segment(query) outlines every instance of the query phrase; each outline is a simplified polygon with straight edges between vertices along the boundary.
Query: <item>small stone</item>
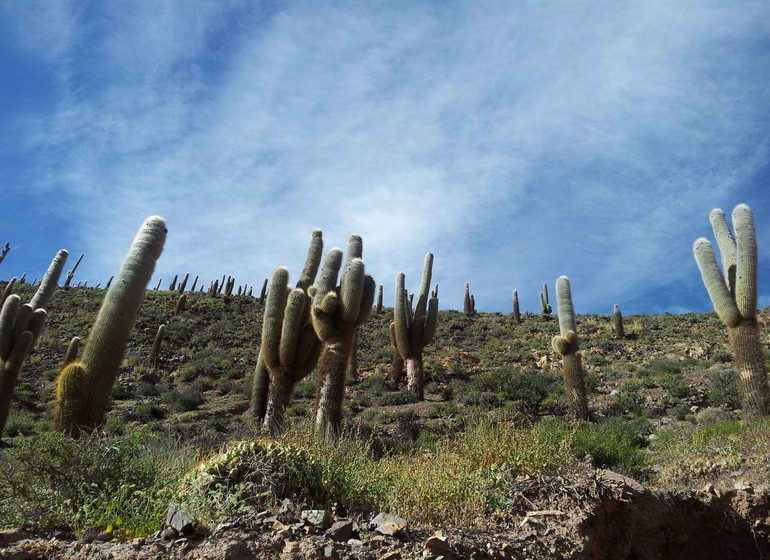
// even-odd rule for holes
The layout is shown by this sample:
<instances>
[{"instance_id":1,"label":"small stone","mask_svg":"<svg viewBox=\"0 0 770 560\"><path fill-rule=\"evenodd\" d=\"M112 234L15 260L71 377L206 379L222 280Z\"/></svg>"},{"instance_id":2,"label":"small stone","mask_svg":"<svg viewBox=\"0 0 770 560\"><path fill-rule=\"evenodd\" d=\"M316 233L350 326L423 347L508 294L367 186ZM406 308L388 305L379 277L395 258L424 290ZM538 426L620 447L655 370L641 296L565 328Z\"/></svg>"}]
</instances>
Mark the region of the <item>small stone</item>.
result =
<instances>
[{"instance_id":1,"label":"small stone","mask_svg":"<svg viewBox=\"0 0 770 560\"><path fill-rule=\"evenodd\" d=\"M91 543L96 541L103 542L107 542L115 538L111 532L107 532L105 526L94 526L84 529L80 540L85 543Z\"/></svg>"},{"instance_id":2,"label":"small stone","mask_svg":"<svg viewBox=\"0 0 770 560\"><path fill-rule=\"evenodd\" d=\"M378 558L378 560L399 560L401 559L401 555L399 551L391 551Z\"/></svg>"},{"instance_id":3,"label":"small stone","mask_svg":"<svg viewBox=\"0 0 770 560\"><path fill-rule=\"evenodd\" d=\"M25 539L29 538L29 535L21 529L8 529L0 532L0 542L5 543L14 543L19 541Z\"/></svg>"},{"instance_id":4,"label":"small stone","mask_svg":"<svg viewBox=\"0 0 770 560\"><path fill-rule=\"evenodd\" d=\"M325 559L335 560L339 559L339 555L333 545L328 545L323 547L322 554L322 558Z\"/></svg>"},{"instance_id":5,"label":"small stone","mask_svg":"<svg viewBox=\"0 0 770 560\"><path fill-rule=\"evenodd\" d=\"M345 542L352 538L354 525L352 520L341 520L333 523L326 533L332 540L339 542Z\"/></svg>"},{"instance_id":6,"label":"small stone","mask_svg":"<svg viewBox=\"0 0 770 560\"><path fill-rule=\"evenodd\" d=\"M194 529L192 520L181 510L180 506L173 504L171 504L167 510L166 525L175 529L181 534L187 534L192 533Z\"/></svg>"},{"instance_id":7,"label":"small stone","mask_svg":"<svg viewBox=\"0 0 770 560\"><path fill-rule=\"evenodd\" d=\"M305 520L308 523L324 530L331 526L331 516L328 510L305 510L301 512L301 518Z\"/></svg>"},{"instance_id":8,"label":"small stone","mask_svg":"<svg viewBox=\"0 0 770 560\"><path fill-rule=\"evenodd\" d=\"M285 524L279 521L275 521L272 526L271 525L272 530L279 532L286 532L290 530L291 530L291 526Z\"/></svg>"},{"instance_id":9,"label":"small stone","mask_svg":"<svg viewBox=\"0 0 770 560\"><path fill-rule=\"evenodd\" d=\"M160 532L159 537L164 540L174 540L179 537L179 532L172 527L167 527Z\"/></svg>"},{"instance_id":10,"label":"small stone","mask_svg":"<svg viewBox=\"0 0 770 560\"><path fill-rule=\"evenodd\" d=\"M450 552L451 547L446 536L440 535L433 535L427 539L425 545L425 549L432 554L437 554L442 555Z\"/></svg>"},{"instance_id":11,"label":"small stone","mask_svg":"<svg viewBox=\"0 0 770 560\"><path fill-rule=\"evenodd\" d=\"M375 531L381 534L391 536L397 536L405 532L408 526L408 522L403 518L387 513L380 513L370 522L370 526Z\"/></svg>"}]
</instances>

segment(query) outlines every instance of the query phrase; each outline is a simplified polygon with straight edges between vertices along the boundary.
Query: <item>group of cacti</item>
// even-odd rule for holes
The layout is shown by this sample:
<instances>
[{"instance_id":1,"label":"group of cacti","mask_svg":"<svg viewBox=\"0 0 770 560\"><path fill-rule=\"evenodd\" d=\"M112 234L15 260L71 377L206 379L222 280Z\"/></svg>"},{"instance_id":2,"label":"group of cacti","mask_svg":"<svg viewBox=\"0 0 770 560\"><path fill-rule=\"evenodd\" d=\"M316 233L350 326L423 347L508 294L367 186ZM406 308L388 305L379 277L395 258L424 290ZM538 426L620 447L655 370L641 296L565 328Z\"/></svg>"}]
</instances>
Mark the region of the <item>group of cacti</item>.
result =
<instances>
[{"instance_id":1,"label":"group of cacti","mask_svg":"<svg viewBox=\"0 0 770 560\"><path fill-rule=\"evenodd\" d=\"M350 236L346 260L339 248L330 249L322 263L323 245L321 230L314 230L304 269L295 288L289 288L289 271L281 266L275 270L268 291L266 281L260 298L265 302L260 351L254 375L251 413L271 434L280 431L294 386L314 369L317 373L316 433L335 437L342 427L342 405L347 371L354 366L356 330L373 309L376 287L373 278L365 273L360 236ZM54 426L75 436L102 424L125 349L157 260L162 251L167 231L162 217L149 217L137 233L120 271L108 290L79 360L80 338L73 338L55 385ZM727 328L737 370L743 411L751 417L770 413L770 394L756 314L757 294L757 246L752 213L746 205L738 205L733 212L734 235L722 210L711 212L711 222L721 253L724 272L720 271L711 244L703 237L695 242L693 251L715 309ZM8 283L0 301L0 435L8 416L12 395L20 371L46 320L46 305L56 289L68 253L62 249L53 260L30 303L23 305L12 291L16 278ZM423 349L435 335L438 315L438 287L430 293L433 254L426 254L416 305L406 289L404 274L396 275L393 321L389 331L394 350L394 385L398 386L405 369L408 389L418 400L424 397ZM589 416L570 282L565 275L555 281L560 334L553 338L552 347L562 358L565 392L572 415L583 420ZM624 338L623 318L616 304L613 315L616 338ZM166 325L159 326L149 361L155 362ZM546 283L540 295L542 314L551 314ZM183 310L187 274L180 284L176 314ZM474 299L465 283L465 313L474 313ZM520 321L517 291L513 292L513 321ZM234 280L225 281L225 294L230 297ZM382 286L378 287L377 310L382 310ZM83 254L67 274L67 287Z\"/></svg>"},{"instance_id":2,"label":"group of cacti","mask_svg":"<svg viewBox=\"0 0 770 560\"><path fill-rule=\"evenodd\" d=\"M283 417L294 386L314 369L317 373L317 395L315 429L319 435L336 436L341 428L345 377L354 347L356 329L370 314L374 300L375 284L371 276L366 275L362 254L362 239L354 235L349 238L347 257L343 267L343 254L339 248L332 248L325 257L318 282L314 284L323 252L322 232L315 229L303 272L295 288L288 287L289 272L281 266L274 272L265 305L260 353L255 371L251 404L251 415L270 432L275 433L283 429Z\"/></svg>"}]
</instances>

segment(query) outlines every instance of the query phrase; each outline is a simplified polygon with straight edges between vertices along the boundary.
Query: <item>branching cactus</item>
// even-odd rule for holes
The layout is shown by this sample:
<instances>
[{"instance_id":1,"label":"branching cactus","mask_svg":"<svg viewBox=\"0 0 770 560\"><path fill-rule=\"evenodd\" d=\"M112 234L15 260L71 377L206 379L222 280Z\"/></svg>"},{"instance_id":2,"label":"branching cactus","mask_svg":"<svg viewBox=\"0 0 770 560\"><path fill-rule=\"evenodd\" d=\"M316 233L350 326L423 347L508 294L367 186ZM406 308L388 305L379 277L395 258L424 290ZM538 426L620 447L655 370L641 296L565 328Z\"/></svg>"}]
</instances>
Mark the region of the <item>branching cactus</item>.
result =
<instances>
[{"instance_id":1,"label":"branching cactus","mask_svg":"<svg viewBox=\"0 0 770 560\"><path fill-rule=\"evenodd\" d=\"M322 231L317 229L313 231L304 268L295 288L291 289L288 284L290 272L282 266L274 271L266 298L263 319L261 346L255 371L250 406L252 419L256 422L263 421L264 429L273 434L279 433L284 427L284 415L290 401L294 386L314 369L320 355L321 345L310 320L311 297L309 291L315 279L323 254Z\"/></svg>"},{"instance_id":2,"label":"branching cactus","mask_svg":"<svg viewBox=\"0 0 770 560\"><path fill-rule=\"evenodd\" d=\"M167 233L165 221L156 215L147 219L137 233L119 272L107 293L87 339L81 360L64 368L60 374L63 379L57 382L57 410L67 410L67 414L55 415L54 422L56 428L77 437L82 429L91 430L101 425L104 421L112 390L138 313L144 299L146 289L164 245ZM73 392L69 390L74 383L81 383L79 390ZM76 374L71 372L76 366L81 369Z\"/></svg>"},{"instance_id":3,"label":"branching cactus","mask_svg":"<svg viewBox=\"0 0 770 560\"><path fill-rule=\"evenodd\" d=\"M82 260L85 254L81 254L76 261L73 267L67 272L64 287L69 287L77 268Z\"/></svg>"},{"instance_id":4,"label":"branching cactus","mask_svg":"<svg viewBox=\"0 0 770 560\"><path fill-rule=\"evenodd\" d=\"M552 308L549 302L548 288L546 282L543 285L543 291L539 293L540 297L541 311L542 315L550 315L552 312Z\"/></svg>"},{"instance_id":5,"label":"branching cactus","mask_svg":"<svg viewBox=\"0 0 770 560\"><path fill-rule=\"evenodd\" d=\"M433 259L433 255L428 253L425 258L424 267L416 305L413 310L408 302L407 291L405 287L405 278L403 273L398 273L396 280L394 312L394 320L391 326L391 338L394 342L396 351L403 360L406 368L408 390L419 400L424 400L424 389L423 352L425 345L431 342L436 330L438 314L438 298L429 298Z\"/></svg>"},{"instance_id":6,"label":"branching cactus","mask_svg":"<svg viewBox=\"0 0 770 560\"><path fill-rule=\"evenodd\" d=\"M723 211L717 208L710 213L710 220L720 251L724 271L720 271L711 243L705 238L696 239L693 248L694 256L717 315L727 327L735 365L738 375L738 383L743 413L749 417L768 415L770 411L770 394L756 315L757 297L757 274L758 252L753 215L748 205L740 204L733 209L732 217L735 235L731 231Z\"/></svg>"},{"instance_id":7,"label":"branching cactus","mask_svg":"<svg viewBox=\"0 0 770 560\"><path fill-rule=\"evenodd\" d=\"M621 339L625 338L624 330L623 317L619 307L616 303L613 310L613 315L614 333L616 338Z\"/></svg>"},{"instance_id":8,"label":"branching cactus","mask_svg":"<svg viewBox=\"0 0 770 560\"><path fill-rule=\"evenodd\" d=\"M11 247L9 242L6 242L2 249L1 251L0 249L0 262L2 262L8 253L10 251Z\"/></svg>"},{"instance_id":9,"label":"branching cactus","mask_svg":"<svg viewBox=\"0 0 770 560\"><path fill-rule=\"evenodd\" d=\"M575 317L569 280L566 276L560 276L556 282L557 301L560 335L552 338L553 349L562 356L563 375L566 398L572 415L579 419L588 420L589 416L586 391L584 380L585 376L581 363Z\"/></svg>"},{"instance_id":10,"label":"branching cactus","mask_svg":"<svg viewBox=\"0 0 770 560\"><path fill-rule=\"evenodd\" d=\"M521 319L519 301L518 294L517 290L513 290L512 296L513 300L513 319L514 323L520 323Z\"/></svg>"},{"instance_id":11,"label":"branching cactus","mask_svg":"<svg viewBox=\"0 0 770 560\"><path fill-rule=\"evenodd\" d=\"M312 310L312 322L317 335L324 344L317 368L319 388L315 425L317 435L336 437L340 432L342 420L342 408L345 384L345 374L353 346L357 326L365 321L372 309L376 288L373 278L365 274L365 267L362 258L362 241L359 236L353 235L349 238L348 253L339 286L337 281L342 263L342 251L335 247L327 253L313 299Z\"/></svg>"},{"instance_id":12,"label":"branching cactus","mask_svg":"<svg viewBox=\"0 0 770 560\"><path fill-rule=\"evenodd\" d=\"M21 369L44 325L47 315L43 307L47 305L55 291L68 254L66 250L60 250L52 261L36 292L28 304L22 305L19 295L11 294L7 296L0 310L0 437L8 419L12 399Z\"/></svg>"}]
</instances>

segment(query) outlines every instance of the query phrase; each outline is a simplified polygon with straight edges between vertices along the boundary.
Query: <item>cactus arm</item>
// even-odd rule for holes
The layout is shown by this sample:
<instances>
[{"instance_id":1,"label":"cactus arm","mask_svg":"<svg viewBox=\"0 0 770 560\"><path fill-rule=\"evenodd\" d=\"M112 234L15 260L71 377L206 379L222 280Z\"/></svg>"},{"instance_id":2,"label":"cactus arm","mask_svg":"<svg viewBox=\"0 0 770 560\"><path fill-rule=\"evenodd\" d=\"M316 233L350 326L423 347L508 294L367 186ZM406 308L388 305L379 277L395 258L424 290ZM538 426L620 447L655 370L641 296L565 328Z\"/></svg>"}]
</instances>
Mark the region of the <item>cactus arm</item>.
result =
<instances>
[{"instance_id":1,"label":"cactus arm","mask_svg":"<svg viewBox=\"0 0 770 560\"><path fill-rule=\"evenodd\" d=\"M13 346L14 325L19 309L21 305L19 296L15 294L11 294L6 300L0 312L0 360L6 360L11 351Z\"/></svg>"},{"instance_id":2,"label":"cactus arm","mask_svg":"<svg viewBox=\"0 0 770 560\"><path fill-rule=\"evenodd\" d=\"M359 236L354 234L349 236L347 249L346 260L361 259L363 255L363 245L362 238Z\"/></svg>"},{"instance_id":3,"label":"cactus arm","mask_svg":"<svg viewBox=\"0 0 770 560\"><path fill-rule=\"evenodd\" d=\"M304 326L302 322L308 297L302 289L296 288L289 295L286 301L286 305L283 320L279 345L279 355L280 363L289 368L294 362L299 342L300 335Z\"/></svg>"},{"instance_id":4,"label":"cactus arm","mask_svg":"<svg viewBox=\"0 0 770 560\"><path fill-rule=\"evenodd\" d=\"M76 336L71 339L71 340L68 346L63 362L63 366L69 365L77 360L78 353L80 348L81 338Z\"/></svg>"},{"instance_id":5,"label":"cactus arm","mask_svg":"<svg viewBox=\"0 0 770 560\"><path fill-rule=\"evenodd\" d=\"M391 329L395 349L403 359L411 355L409 320L411 310L408 304L408 299L407 292L405 288L405 277L403 273L399 272L396 278L394 309L394 319Z\"/></svg>"},{"instance_id":6,"label":"cactus arm","mask_svg":"<svg viewBox=\"0 0 770 560\"><path fill-rule=\"evenodd\" d=\"M738 310L743 318L752 318L756 317L757 297L757 271L758 253L754 222L752 212L746 204L739 204L733 211L733 222L737 242L736 280L735 299Z\"/></svg>"},{"instance_id":7,"label":"cactus arm","mask_svg":"<svg viewBox=\"0 0 770 560\"><path fill-rule=\"evenodd\" d=\"M258 424L264 419L266 413L269 389L269 371L265 365L261 351L260 350L254 372L250 400L250 415L253 422Z\"/></svg>"},{"instance_id":8,"label":"cactus arm","mask_svg":"<svg viewBox=\"0 0 770 560\"><path fill-rule=\"evenodd\" d=\"M262 357L268 369L273 369L278 367L280 363L280 339L285 309L289 272L285 267L278 267L273 274L266 299L262 330Z\"/></svg>"},{"instance_id":9,"label":"cactus arm","mask_svg":"<svg viewBox=\"0 0 770 560\"><path fill-rule=\"evenodd\" d=\"M428 306L427 317L424 329L421 342L423 346L428 344L433 340L437 328L438 318L438 298L434 297L429 300Z\"/></svg>"},{"instance_id":10,"label":"cactus arm","mask_svg":"<svg viewBox=\"0 0 770 560\"><path fill-rule=\"evenodd\" d=\"M721 320L729 327L737 325L741 319L741 315L722 274L719 269L711 244L706 238L698 238L693 245L693 253L714 308Z\"/></svg>"},{"instance_id":11,"label":"cactus arm","mask_svg":"<svg viewBox=\"0 0 770 560\"><path fill-rule=\"evenodd\" d=\"M323 246L322 231L316 228L311 235L311 242L308 251L304 267L296 287L306 291L313 283L317 274L322 258Z\"/></svg>"},{"instance_id":12,"label":"cactus arm","mask_svg":"<svg viewBox=\"0 0 770 560\"><path fill-rule=\"evenodd\" d=\"M737 257L737 247L735 239L726 220L725 212L720 209L713 209L709 216L710 222L720 251L725 280L729 289L730 293L734 295L736 286L735 280Z\"/></svg>"},{"instance_id":13,"label":"cactus arm","mask_svg":"<svg viewBox=\"0 0 770 560\"><path fill-rule=\"evenodd\" d=\"M325 297L328 294L336 291L337 280L342 262L342 251L337 248L333 248L327 254L324 260L320 277L317 283L313 303L315 305L319 304Z\"/></svg>"},{"instance_id":14,"label":"cactus arm","mask_svg":"<svg viewBox=\"0 0 770 560\"><path fill-rule=\"evenodd\" d=\"M69 253L63 249L57 253L41 281L37 291L29 303L34 309L45 308L58 287L58 282L65 263Z\"/></svg>"},{"instance_id":15,"label":"cactus arm","mask_svg":"<svg viewBox=\"0 0 770 560\"><path fill-rule=\"evenodd\" d=\"M357 322L360 314L364 288L365 268L363 260L359 258L354 258L347 262L342 276L340 292L341 312L341 320L348 323L353 323Z\"/></svg>"},{"instance_id":16,"label":"cactus arm","mask_svg":"<svg viewBox=\"0 0 770 560\"><path fill-rule=\"evenodd\" d=\"M572 300L571 289L569 279L565 276L561 276L556 281L558 316L560 331L564 335L569 331L577 332L575 315Z\"/></svg>"},{"instance_id":17,"label":"cactus arm","mask_svg":"<svg viewBox=\"0 0 770 560\"><path fill-rule=\"evenodd\" d=\"M376 284L372 276L366 275L364 277L364 285L359 308L360 308L358 315L355 321L356 324L362 324L370 315L373 308L376 288Z\"/></svg>"}]
</instances>

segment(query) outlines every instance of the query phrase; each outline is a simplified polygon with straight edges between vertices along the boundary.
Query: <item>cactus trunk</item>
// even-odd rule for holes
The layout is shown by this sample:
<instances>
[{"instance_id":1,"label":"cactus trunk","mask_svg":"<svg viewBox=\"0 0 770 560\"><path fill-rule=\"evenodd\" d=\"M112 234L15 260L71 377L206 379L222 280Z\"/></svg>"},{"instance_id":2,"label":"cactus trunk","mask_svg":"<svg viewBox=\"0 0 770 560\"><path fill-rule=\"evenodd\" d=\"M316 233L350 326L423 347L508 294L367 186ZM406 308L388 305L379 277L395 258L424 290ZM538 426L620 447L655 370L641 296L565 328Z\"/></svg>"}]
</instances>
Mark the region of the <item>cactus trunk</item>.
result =
<instances>
[{"instance_id":1,"label":"cactus trunk","mask_svg":"<svg viewBox=\"0 0 770 560\"><path fill-rule=\"evenodd\" d=\"M325 372L319 390L315 426L315 430L318 435L334 438L339 436L342 426L342 407L344 398L345 382L345 375L350 354L352 350L353 340L357 325L344 323L340 327L340 337L337 342L325 345L318 363L318 371Z\"/></svg>"},{"instance_id":2,"label":"cactus trunk","mask_svg":"<svg viewBox=\"0 0 770 560\"><path fill-rule=\"evenodd\" d=\"M743 412L749 417L766 415L768 411L769 395L767 379L764 368L764 354L760 339L758 323L754 318L741 320L736 326L728 328L728 336L733 352L734 364L738 377L738 385L741 396Z\"/></svg>"},{"instance_id":3,"label":"cactus trunk","mask_svg":"<svg viewBox=\"0 0 770 560\"><path fill-rule=\"evenodd\" d=\"M421 354L408 357L405 361L407 380L407 389L420 401L424 400L424 382L423 359L422 352Z\"/></svg>"}]
</instances>

